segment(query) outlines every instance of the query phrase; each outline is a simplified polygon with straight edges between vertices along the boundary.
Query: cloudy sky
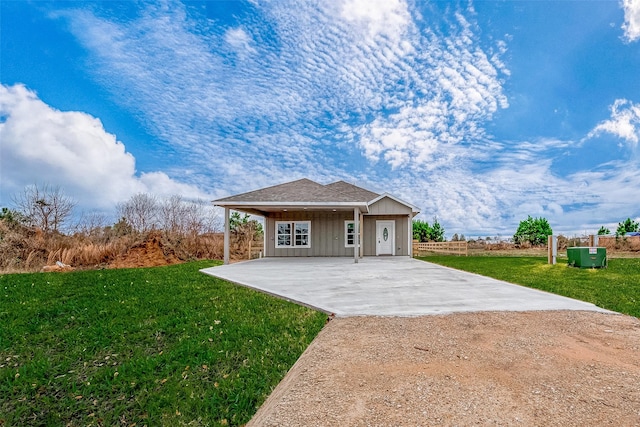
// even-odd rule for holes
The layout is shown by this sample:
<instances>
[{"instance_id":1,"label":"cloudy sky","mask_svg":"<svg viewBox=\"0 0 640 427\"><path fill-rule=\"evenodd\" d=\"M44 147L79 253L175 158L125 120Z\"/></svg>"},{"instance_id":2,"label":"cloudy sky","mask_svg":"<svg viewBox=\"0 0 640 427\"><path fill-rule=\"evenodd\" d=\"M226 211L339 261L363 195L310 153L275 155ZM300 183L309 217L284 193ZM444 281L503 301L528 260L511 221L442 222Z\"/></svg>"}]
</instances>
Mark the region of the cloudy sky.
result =
<instances>
[{"instance_id":1,"label":"cloudy sky","mask_svg":"<svg viewBox=\"0 0 640 427\"><path fill-rule=\"evenodd\" d=\"M511 235L526 215L547 217L556 234L594 233L603 224L614 230L617 222L640 215L640 0L606 1L515 1L437 2L392 0L184 2L43 2L1 1L0 104L0 206L11 206L11 195L36 182L57 185L78 201L79 209L113 212L114 205L139 192L211 199L306 177L325 184L342 179L378 192L388 192L421 208L423 220L438 217L449 237L455 232L468 236Z\"/></svg>"}]
</instances>

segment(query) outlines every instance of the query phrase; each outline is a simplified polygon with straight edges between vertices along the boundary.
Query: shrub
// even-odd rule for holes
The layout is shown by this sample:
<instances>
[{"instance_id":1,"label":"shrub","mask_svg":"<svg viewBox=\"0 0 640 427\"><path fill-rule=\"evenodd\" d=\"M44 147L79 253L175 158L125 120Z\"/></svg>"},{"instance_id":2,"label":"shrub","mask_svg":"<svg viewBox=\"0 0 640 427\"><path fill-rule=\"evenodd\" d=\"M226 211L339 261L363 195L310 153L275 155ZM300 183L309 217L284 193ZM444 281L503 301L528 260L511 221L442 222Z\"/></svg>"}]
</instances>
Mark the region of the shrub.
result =
<instances>
[{"instance_id":1,"label":"shrub","mask_svg":"<svg viewBox=\"0 0 640 427\"><path fill-rule=\"evenodd\" d=\"M542 245L546 244L548 236L553 234L552 230L546 218L533 218L529 215L526 220L521 221L517 230L513 237L513 240L516 245L521 245L525 242L528 242L533 245Z\"/></svg>"}]
</instances>

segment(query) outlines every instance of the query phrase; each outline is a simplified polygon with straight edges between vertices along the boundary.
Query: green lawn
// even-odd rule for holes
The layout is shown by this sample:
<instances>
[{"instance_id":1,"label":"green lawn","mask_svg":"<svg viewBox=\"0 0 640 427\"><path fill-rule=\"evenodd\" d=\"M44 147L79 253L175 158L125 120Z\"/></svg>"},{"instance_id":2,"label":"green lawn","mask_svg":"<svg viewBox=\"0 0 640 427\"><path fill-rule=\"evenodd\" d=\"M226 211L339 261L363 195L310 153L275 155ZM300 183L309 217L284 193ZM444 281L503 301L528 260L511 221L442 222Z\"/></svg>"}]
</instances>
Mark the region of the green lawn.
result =
<instances>
[{"instance_id":1,"label":"green lawn","mask_svg":"<svg viewBox=\"0 0 640 427\"><path fill-rule=\"evenodd\" d=\"M608 269L581 269L568 267L565 259L554 265L549 265L546 258L490 256L471 256L467 257L449 256L427 256L419 259L507 281L593 303L600 307L640 318L640 258L629 258L609 259Z\"/></svg>"},{"instance_id":2,"label":"green lawn","mask_svg":"<svg viewBox=\"0 0 640 427\"><path fill-rule=\"evenodd\" d=\"M0 276L0 425L138 425L240 425L246 423L324 325L327 315L198 273L198 269L213 266L215 262L197 262L168 267L59 273L15 274Z\"/></svg>"}]
</instances>

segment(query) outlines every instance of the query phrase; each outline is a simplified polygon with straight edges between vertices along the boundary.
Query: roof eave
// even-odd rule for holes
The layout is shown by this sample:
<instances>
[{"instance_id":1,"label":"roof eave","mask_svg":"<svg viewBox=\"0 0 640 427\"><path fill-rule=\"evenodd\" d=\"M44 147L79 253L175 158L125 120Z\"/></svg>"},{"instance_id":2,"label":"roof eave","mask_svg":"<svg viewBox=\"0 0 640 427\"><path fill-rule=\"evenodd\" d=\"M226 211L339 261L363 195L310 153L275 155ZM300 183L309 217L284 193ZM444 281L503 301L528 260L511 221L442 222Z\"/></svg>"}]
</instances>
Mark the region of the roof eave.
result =
<instances>
[{"instance_id":1,"label":"roof eave","mask_svg":"<svg viewBox=\"0 0 640 427\"><path fill-rule=\"evenodd\" d=\"M226 207L232 209L236 208L241 209L249 209L262 210L259 208L270 208L298 210L309 209L339 209L358 208L363 212L367 212L369 211L367 202L285 202L275 202L263 201L259 202L239 201L229 201L217 200L213 202L214 206Z\"/></svg>"}]
</instances>

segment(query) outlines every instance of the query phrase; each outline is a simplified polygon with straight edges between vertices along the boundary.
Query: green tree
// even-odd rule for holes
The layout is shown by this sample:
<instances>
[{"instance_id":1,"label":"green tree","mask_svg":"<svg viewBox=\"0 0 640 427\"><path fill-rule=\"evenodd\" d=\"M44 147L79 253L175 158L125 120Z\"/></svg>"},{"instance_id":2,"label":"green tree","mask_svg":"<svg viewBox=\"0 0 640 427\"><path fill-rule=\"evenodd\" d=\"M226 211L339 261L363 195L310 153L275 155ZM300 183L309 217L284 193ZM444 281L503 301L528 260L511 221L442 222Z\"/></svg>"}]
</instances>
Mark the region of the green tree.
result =
<instances>
[{"instance_id":1,"label":"green tree","mask_svg":"<svg viewBox=\"0 0 640 427\"><path fill-rule=\"evenodd\" d=\"M601 226L597 233L599 235L607 235L611 234L610 230L604 226Z\"/></svg>"},{"instance_id":2,"label":"green tree","mask_svg":"<svg viewBox=\"0 0 640 427\"><path fill-rule=\"evenodd\" d=\"M250 219L250 215L245 213L242 217L239 212L232 212L230 217L229 222L230 231L237 235L245 235L246 237L257 238L261 237L263 232L262 225L261 223L254 219Z\"/></svg>"},{"instance_id":3,"label":"green tree","mask_svg":"<svg viewBox=\"0 0 640 427\"><path fill-rule=\"evenodd\" d=\"M128 235L133 233L133 227L130 225L125 217L121 217L120 220L113 225L112 229L116 236L119 236L117 237Z\"/></svg>"},{"instance_id":4,"label":"green tree","mask_svg":"<svg viewBox=\"0 0 640 427\"><path fill-rule=\"evenodd\" d=\"M245 213L242 217L239 212L232 212L232 213L229 219L229 226L230 230L234 235L241 247L244 247L250 257L253 242L260 239L263 235L263 231L262 224Z\"/></svg>"},{"instance_id":5,"label":"green tree","mask_svg":"<svg viewBox=\"0 0 640 427\"><path fill-rule=\"evenodd\" d=\"M434 218L433 225L429 225L427 221L417 220L413 220L413 238L421 242L427 242L432 241L439 242L444 241L444 237L445 231L438 221L436 216Z\"/></svg>"},{"instance_id":6,"label":"green tree","mask_svg":"<svg viewBox=\"0 0 640 427\"><path fill-rule=\"evenodd\" d=\"M413 238L421 242L425 242L429 241L429 237L431 234L431 228L426 221L418 220L413 220Z\"/></svg>"},{"instance_id":7,"label":"green tree","mask_svg":"<svg viewBox=\"0 0 640 427\"><path fill-rule=\"evenodd\" d=\"M8 226L13 227L20 225L24 225L28 223L28 219L24 215L17 211L10 209L6 207L3 207L0 212L0 221L4 221Z\"/></svg>"},{"instance_id":8,"label":"green tree","mask_svg":"<svg viewBox=\"0 0 640 427\"><path fill-rule=\"evenodd\" d=\"M434 217L434 221L432 226L431 227L431 232L430 237L429 235L431 241L440 242L444 241L444 237L445 231L438 221L437 217Z\"/></svg>"},{"instance_id":9,"label":"green tree","mask_svg":"<svg viewBox=\"0 0 640 427\"><path fill-rule=\"evenodd\" d=\"M619 223L615 233L616 237L624 236L627 232L636 232L640 230L640 224L636 221L630 219L632 218L627 218L624 222Z\"/></svg>"},{"instance_id":10,"label":"green tree","mask_svg":"<svg viewBox=\"0 0 640 427\"><path fill-rule=\"evenodd\" d=\"M513 237L514 243L521 244L525 242L529 242L533 245L542 245L546 243L548 236L553 234L552 230L546 218L533 218L529 215L526 220L521 221L516 232Z\"/></svg>"}]
</instances>

